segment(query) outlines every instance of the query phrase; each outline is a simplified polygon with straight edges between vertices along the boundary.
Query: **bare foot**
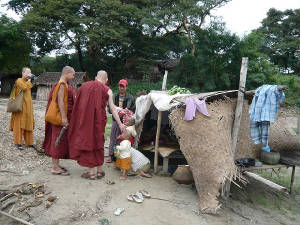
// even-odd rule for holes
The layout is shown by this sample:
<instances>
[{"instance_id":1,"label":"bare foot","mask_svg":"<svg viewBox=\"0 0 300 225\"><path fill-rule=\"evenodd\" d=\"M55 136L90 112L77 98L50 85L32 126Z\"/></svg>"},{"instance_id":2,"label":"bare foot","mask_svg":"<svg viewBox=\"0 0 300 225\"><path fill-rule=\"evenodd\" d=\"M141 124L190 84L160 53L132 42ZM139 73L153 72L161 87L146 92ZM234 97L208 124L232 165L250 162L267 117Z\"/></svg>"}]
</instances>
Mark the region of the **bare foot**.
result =
<instances>
[{"instance_id":1,"label":"bare foot","mask_svg":"<svg viewBox=\"0 0 300 225\"><path fill-rule=\"evenodd\" d=\"M153 177L149 174L142 172L141 171L140 176L148 178L152 178Z\"/></svg>"},{"instance_id":2,"label":"bare foot","mask_svg":"<svg viewBox=\"0 0 300 225\"><path fill-rule=\"evenodd\" d=\"M126 178L126 176L121 175L120 178L120 180L125 180Z\"/></svg>"},{"instance_id":3,"label":"bare foot","mask_svg":"<svg viewBox=\"0 0 300 225\"><path fill-rule=\"evenodd\" d=\"M112 163L112 159L111 156L109 156L106 161L106 163Z\"/></svg>"}]
</instances>

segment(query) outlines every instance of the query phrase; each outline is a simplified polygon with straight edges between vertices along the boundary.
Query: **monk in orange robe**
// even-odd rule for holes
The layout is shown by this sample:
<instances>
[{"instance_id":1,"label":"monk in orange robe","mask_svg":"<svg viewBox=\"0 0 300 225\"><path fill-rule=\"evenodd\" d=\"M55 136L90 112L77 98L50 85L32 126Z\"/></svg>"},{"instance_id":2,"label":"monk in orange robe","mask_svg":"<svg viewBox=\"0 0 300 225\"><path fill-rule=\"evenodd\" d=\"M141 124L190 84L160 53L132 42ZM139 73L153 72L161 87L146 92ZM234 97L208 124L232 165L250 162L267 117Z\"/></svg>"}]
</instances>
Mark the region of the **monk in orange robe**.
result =
<instances>
[{"instance_id":1,"label":"monk in orange robe","mask_svg":"<svg viewBox=\"0 0 300 225\"><path fill-rule=\"evenodd\" d=\"M68 171L63 167L59 165L59 159L69 159L69 148L67 136L67 132L65 132L61 138L58 146L55 146L56 139L57 139L63 127L68 127L71 116L75 98L75 92L73 88L68 84L74 78L75 72L73 68L69 66L65 66L62 71L61 77L58 83L53 86L49 94L47 107L46 110L46 114L51 109L49 107L54 97L55 99L54 104L57 104L56 108L57 107L61 116L61 125L54 125L49 122L45 121L45 136L44 141L42 147L45 151L45 154L52 157L52 168L51 173L54 175L70 175ZM67 86L67 88L64 87Z\"/></svg>"},{"instance_id":2,"label":"monk in orange robe","mask_svg":"<svg viewBox=\"0 0 300 225\"><path fill-rule=\"evenodd\" d=\"M22 78L17 79L15 85L13 92L15 96L19 95L22 90L23 92L23 102L22 111L12 113L10 124L10 130L13 131L14 143L19 150L23 150L22 145L23 136L25 141L26 146L35 149L35 147L33 144L34 117L33 114L33 106L31 93L31 89L33 86L31 82L31 78L32 76L30 68L24 67L22 70Z\"/></svg>"},{"instance_id":3,"label":"monk in orange robe","mask_svg":"<svg viewBox=\"0 0 300 225\"><path fill-rule=\"evenodd\" d=\"M80 175L84 178L93 180L102 178L106 174L102 171L102 167L104 160L104 144L105 140L104 136L106 123L107 123L106 110L107 102L116 121L122 132L126 132L126 126L122 124L119 117L113 102L112 93L111 89L106 84L108 80L107 72L103 71L99 71L94 81L90 81L83 84L80 88L77 94L71 118L69 130L70 158L76 160L79 165L89 168L89 171ZM97 168L97 175L95 172L95 168Z\"/></svg>"}]
</instances>

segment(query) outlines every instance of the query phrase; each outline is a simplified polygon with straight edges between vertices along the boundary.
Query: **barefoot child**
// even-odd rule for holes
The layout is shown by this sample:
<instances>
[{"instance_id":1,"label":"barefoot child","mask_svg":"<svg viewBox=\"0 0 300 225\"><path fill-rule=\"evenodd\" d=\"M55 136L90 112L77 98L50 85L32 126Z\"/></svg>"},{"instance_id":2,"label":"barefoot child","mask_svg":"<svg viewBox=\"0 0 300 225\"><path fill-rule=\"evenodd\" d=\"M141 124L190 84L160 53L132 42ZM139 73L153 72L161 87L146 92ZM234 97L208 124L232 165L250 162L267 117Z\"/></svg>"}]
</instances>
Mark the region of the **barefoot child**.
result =
<instances>
[{"instance_id":1,"label":"barefoot child","mask_svg":"<svg viewBox=\"0 0 300 225\"><path fill-rule=\"evenodd\" d=\"M134 126L135 122L134 118L133 117L129 117L124 124L127 126L126 131L126 132L121 134L118 138L121 140L120 145L116 147L117 151L119 151L117 155L116 166L116 168L120 168L122 170L122 174L119 179L126 179L127 171L131 169L131 146L135 136L136 136L136 131Z\"/></svg>"}]
</instances>

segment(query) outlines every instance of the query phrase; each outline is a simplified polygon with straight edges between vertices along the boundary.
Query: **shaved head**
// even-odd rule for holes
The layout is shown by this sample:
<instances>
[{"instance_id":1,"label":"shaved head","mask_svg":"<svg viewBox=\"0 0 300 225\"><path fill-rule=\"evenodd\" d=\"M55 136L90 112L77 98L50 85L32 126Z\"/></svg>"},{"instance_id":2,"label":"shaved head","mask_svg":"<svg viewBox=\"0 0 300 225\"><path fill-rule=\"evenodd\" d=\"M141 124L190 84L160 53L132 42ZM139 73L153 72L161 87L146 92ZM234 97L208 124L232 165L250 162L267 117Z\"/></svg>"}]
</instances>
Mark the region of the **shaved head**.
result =
<instances>
[{"instance_id":1,"label":"shaved head","mask_svg":"<svg viewBox=\"0 0 300 225\"><path fill-rule=\"evenodd\" d=\"M74 79L75 73L75 72L74 68L73 68L69 66L64 66L66 67L63 67L61 75L61 79L65 81L65 82L69 82Z\"/></svg>"},{"instance_id":2,"label":"shaved head","mask_svg":"<svg viewBox=\"0 0 300 225\"><path fill-rule=\"evenodd\" d=\"M62 75L65 75L66 74L75 72L74 68L73 68L69 66L64 66L66 67L63 67L62 71Z\"/></svg>"},{"instance_id":3,"label":"shaved head","mask_svg":"<svg viewBox=\"0 0 300 225\"><path fill-rule=\"evenodd\" d=\"M97 77L96 75L95 79L106 84L108 80L108 75L106 71L102 70L100 70L99 72L98 70Z\"/></svg>"},{"instance_id":4,"label":"shaved head","mask_svg":"<svg viewBox=\"0 0 300 225\"><path fill-rule=\"evenodd\" d=\"M96 78L97 77L99 79L107 79L108 77L108 75L106 71L102 70L98 71Z\"/></svg>"}]
</instances>

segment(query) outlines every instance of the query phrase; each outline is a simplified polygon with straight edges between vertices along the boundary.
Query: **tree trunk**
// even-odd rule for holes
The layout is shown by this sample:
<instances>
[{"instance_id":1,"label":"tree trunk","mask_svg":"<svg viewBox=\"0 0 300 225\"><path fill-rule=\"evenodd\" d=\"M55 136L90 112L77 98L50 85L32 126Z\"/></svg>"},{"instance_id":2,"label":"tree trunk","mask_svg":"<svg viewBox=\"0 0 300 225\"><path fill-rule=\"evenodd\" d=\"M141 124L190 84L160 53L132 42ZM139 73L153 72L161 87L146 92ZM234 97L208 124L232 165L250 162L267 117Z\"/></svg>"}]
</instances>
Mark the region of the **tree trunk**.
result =
<instances>
[{"instance_id":1,"label":"tree trunk","mask_svg":"<svg viewBox=\"0 0 300 225\"><path fill-rule=\"evenodd\" d=\"M191 45L191 55L194 56L195 54L195 45L193 41L193 37L192 37L190 29L187 27L185 19L183 22L183 26L186 31L188 35L189 41Z\"/></svg>"},{"instance_id":2,"label":"tree trunk","mask_svg":"<svg viewBox=\"0 0 300 225\"><path fill-rule=\"evenodd\" d=\"M76 45L76 49L77 51L78 57L80 68L82 72L85 72L85 69L83 61L82 49L81 48L80 43L79 41Z\"/></svg>"}]
</instances>

